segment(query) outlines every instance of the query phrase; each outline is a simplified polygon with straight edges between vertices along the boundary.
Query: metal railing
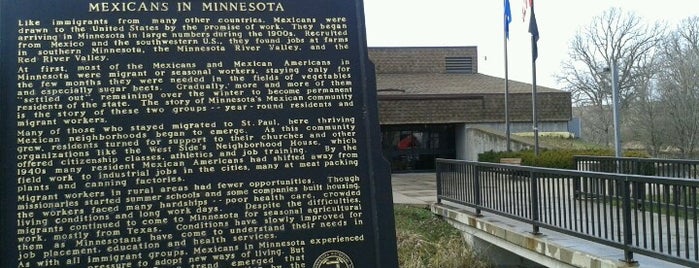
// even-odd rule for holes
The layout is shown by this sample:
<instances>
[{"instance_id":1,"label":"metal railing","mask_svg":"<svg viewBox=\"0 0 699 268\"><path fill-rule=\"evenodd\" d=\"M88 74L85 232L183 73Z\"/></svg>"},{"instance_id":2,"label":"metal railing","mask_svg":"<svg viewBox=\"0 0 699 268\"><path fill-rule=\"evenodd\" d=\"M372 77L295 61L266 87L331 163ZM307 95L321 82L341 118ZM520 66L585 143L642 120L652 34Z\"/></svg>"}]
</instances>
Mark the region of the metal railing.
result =
<instances>
[{"instance_id":1,"label":"metal railing","mask_svg":"<svg viewBox=\"0 0 699 268\"><path fill-rule=\"evenodd\" d=\"M439 203L447 201L475 208L478 216L484 211L521 221L532 225L532 233L539 234L542 227L624 250L624 260L630 263L634 262L633 254L638 253L689 266L699 266L699 202L697 198L699 180L682 179L636 175L576 171L454 160L438 159L436 163L437 185L437 199ZM644 186L645 195L631 196L638 184ZM585 195L576 192L575 184L585 188Z\"/></svg>"},{"instance_id":2,"label":"metal railing","mask_svg":"<svg viewBox=\"0 0 699 268\"><path fill-rule=\"evenodd\" d=\"M665 159L624 157L620 158L603 156L574 156L574 164L578 171L588 171L627 174L690 179L699 179L699 161L695 160ZM640 198L651 194L645 188L646 184L636 184L633 188L635 189L631 194L633 198L637 199L637 202L641 202ZM576 185L576 190L579 194L590 195L584 185Z\"/></svg>"},{"instance_id":3,"label":"metal railing","mask_svg":"<svg viewBox=\"0 0 699 268\"><path fill-rule=\"evenodd\" d=\"M576 170L629 174L679 178L695 179L699 179L699 160L658 159L656 158L638 158L624 157L620 158L600 156L574 156L574 161Z\"/></svg>"}]
</instances>

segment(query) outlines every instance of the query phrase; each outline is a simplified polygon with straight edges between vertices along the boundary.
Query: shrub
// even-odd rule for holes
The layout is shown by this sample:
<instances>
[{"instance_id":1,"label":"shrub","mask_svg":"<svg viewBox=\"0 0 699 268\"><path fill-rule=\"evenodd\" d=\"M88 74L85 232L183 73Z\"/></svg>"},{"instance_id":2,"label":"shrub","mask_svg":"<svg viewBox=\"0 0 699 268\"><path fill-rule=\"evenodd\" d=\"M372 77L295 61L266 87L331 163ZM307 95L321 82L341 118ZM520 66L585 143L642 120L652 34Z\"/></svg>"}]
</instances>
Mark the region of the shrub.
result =
<instances>
[{"instance_id":1,"label":"shrub","mask_svg":"<svg viewBox=\"0 0 699 268\"><path fill-rule=\"evenodd\" d=\"M607 149L589 149L577 150L557 149L555 150L544 150L540 151L539 157L536 157L533 150L526 150L515 152L495 152L491 151L480 154L478 160L482 162L499 163L501 158L522 158L522 165L540 167L562 169L571 169L575 171L576 167L573 160L575 155L606 156L614 156L614 151ZM628 157L638 157L642 158L649 157L645 153L637 151L627 151L624 155Z\"/></svg>"}]
</instances>

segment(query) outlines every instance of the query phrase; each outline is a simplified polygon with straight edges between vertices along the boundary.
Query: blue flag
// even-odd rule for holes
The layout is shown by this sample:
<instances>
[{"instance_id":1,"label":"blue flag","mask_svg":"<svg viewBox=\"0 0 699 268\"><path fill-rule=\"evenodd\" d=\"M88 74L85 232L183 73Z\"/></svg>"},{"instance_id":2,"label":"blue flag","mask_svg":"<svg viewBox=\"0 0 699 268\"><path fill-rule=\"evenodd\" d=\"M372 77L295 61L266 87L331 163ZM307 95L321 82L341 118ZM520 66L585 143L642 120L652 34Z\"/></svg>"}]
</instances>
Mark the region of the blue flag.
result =
<instances>
[{"instance_id":1,"label":"blue flag","mask_svg":"<svg viewBox=\"0 0 699 268\"><path fill-rule=\"evenodd\" d=\"M510 4L509 0L505 0L504 3L504 23L506 38L509 39L509 26L512 20L512 18Z\"/></svg>"}]
</instances>

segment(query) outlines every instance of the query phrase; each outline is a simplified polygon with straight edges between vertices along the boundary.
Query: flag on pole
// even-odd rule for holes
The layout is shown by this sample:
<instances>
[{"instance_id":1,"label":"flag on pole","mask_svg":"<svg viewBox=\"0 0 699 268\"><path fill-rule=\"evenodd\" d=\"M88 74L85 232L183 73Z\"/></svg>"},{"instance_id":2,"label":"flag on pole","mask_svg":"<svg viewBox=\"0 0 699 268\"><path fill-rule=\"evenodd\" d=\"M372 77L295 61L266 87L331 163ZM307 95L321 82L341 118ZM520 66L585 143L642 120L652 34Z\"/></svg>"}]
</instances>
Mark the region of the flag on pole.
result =
<instances>
[{"instance_id":1,"label":"flag on pole","mask_svg":"<svg viewBox=\"0 0 699 268\"><path fill-rule=\"evenodd\" d=\"M538 45L537 45L539 38L539 34L537 22L535 16L533 1L534 0L530 0L529 4L531 8L530 14L529 29L530 34L531 32L532 38L532 50L533 60L536 60L538 57Z\"/></svg>"},{"instance_id":2,"label":"flag on pole","mask_svg":"<svg viewBox=\"0 0 699 268\"><path fill-rule=\"evenodd\" d=\"M509 114L509 81L508 58L508 51L507 47L509 38L509 26L512 20L511 8L509 0L504 0L504 25L505 31L504 48L505 62L504 66L505 72L505 110L506 137L507 143L507 151L511 151L511 132Z\"/></svg>"},{"instance_id":3,"label":"flag on pole","mask_svg":"<svg viewBox=\"0 0 699 268\"><path fill-rule=\"evenodd\" d=\"M504 22L505 32L506 38L509 39L509 27L511 20L512 22L512 17L510 5L510 1L509 0L505 0L504 3Z\"/></svg>"},{"instance_id":4,"label":"flag on pole","mask_svg":"<svg viewBox=\"0 0 699 268\"><path fill-rule=\"evenodd\" d=\"M523 0L522 11L522 22L525 22L526 20L527 9L528 9L530 5L530 1L533 1L531 0Z\"/></svg>"},{"instance_id":5,"label":"flag on pole","mask_svg":"<svg viewBox=\"0 0 699 268\"><path fill-rule=\"evenodd\" d=\"M533 0L529 0L525 5L531 8L530 15L529 27L529 31L532 35L531 39L532 53L532 121L533 125L532 127L534 134L534 148L535 156L539 157L539 136L538 123L537 96L536 73L536 60L538 57L538 47L537 43L539 39L539 32L534 10L534 4ZM527 10L523 10L523 14L524 12Z\"/></svg>"}]
</instances>

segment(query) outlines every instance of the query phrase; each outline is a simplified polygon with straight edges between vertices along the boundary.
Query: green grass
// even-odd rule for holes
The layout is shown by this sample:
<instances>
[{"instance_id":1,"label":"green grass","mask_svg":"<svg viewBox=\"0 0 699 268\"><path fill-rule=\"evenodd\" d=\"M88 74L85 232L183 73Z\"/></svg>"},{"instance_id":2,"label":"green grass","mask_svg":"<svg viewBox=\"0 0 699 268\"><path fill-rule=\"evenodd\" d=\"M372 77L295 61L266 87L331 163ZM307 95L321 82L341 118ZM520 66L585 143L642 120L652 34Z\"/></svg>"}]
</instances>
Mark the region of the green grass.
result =
<instances>
[{"instance_id":1,"label":"green grass","mask_svg":"<svg viewBox=\"0 0 699 268\"><path fill-rule=\"evenodd\" d=\"M395 213L399 264L400 268L430 268L434 267L445 268L452 268L471 267L476 268L493 266L482 257L477 255L464 241L459 231L454 228L446 222L436 216L428 209L402 205L396 205L394 209Z\"/></svg>"}]
</instances>

